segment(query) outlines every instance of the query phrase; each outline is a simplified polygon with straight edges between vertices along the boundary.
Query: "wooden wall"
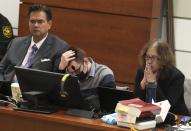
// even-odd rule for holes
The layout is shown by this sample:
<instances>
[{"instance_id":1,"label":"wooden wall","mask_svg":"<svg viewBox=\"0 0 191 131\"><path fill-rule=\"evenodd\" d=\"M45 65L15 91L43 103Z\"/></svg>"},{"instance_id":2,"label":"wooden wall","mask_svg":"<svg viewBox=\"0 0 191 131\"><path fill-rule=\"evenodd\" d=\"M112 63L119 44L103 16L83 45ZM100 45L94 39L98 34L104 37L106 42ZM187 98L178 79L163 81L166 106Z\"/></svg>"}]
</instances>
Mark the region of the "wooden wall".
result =
<instances>
[{"instance_id":1,"label":"wooden wall","mask_svg":"<svg viewBox=\"0 0 191 131\"><path fill-rule=\"evenodd\" d=\"M53 0L49 1L45 0L23 0L20 6L19 27L19 36L25 35L29 33L28 28L28 18L27 14L28 8L32 3L42 3L50 6L53 12L53 26L51 32L56 34L72 45L82 48L87 51L88 55L93 57L98 63L102 63L110 67L114 72L116 79L119 83L133 83L137 68L138 64L138 55L141 49L146 42L150 39L157 38L159 31L159 25L160 7L161 3L160 0L90 0Z\"/></svg>"}]
</instances>

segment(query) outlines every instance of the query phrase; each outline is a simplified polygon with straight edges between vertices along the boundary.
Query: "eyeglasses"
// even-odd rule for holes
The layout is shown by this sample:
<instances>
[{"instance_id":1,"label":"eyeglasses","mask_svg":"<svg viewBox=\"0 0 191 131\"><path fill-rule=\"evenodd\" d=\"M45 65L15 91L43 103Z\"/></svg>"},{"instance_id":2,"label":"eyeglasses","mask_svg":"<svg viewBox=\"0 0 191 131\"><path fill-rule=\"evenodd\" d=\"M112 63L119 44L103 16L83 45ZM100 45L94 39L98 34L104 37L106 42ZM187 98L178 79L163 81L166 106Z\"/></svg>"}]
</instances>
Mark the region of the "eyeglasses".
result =
<instances>
[{"instance_id":1,"label":"eyeglasses","mask_svg":"<svg viewBox=\"0 0 191 131\"><path fill-rule=\"evenodd\" d=\"M77 70L76 67L73 65L71 65L71 69L76 73L74 74L80 74L80 72L81 64L80 66Z\"/></svg>"},{"instance_id":2,"label":"eyeglasses","mask_svg":"<svg viewBox=\"0 0 191 131\"><path fill-rule=\"evenodd\" d=\"M159 60L161 59L157 56L147 56L147 54L144 58L147 62L149 60L154 61Z\"/></svg>"}]
</instances>

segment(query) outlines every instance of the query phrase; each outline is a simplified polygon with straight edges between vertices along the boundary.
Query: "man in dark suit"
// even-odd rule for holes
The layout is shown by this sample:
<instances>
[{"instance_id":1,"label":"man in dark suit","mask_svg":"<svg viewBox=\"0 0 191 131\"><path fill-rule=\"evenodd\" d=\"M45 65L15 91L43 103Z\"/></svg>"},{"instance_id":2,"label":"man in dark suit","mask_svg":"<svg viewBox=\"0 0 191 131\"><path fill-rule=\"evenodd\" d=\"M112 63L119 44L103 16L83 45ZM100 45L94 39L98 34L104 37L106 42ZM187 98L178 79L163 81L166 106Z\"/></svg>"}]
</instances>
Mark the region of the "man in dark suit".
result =
<instances>
[{"instance_id":1,"label":"man in dark suit","mask_svg":"<svg viewBox=\"0 0 191 131\"><path fill-rule=\"evenodd\" d=\"M9 43L13 38L13 32L12 27L8 19L0 13L0 60L2 59L6 52L7 48L7 47Z\"/></svg>"},{"instance_id":2,"label":"man in dark suit","mask_svg":"<svg viewBox=\"0 0 191 131\"><path fill-rule=\"evenodd\" d=\"M51 10L47 7L48 6L37 4L30 6L28 14L29 18L29 28L31 35L23 37L19 37L12 40L9 45L8 49L4 57L0 63L0 93L2 93L6 95L10 95L11 94L10 90L10 86L9 89L4 83L8 82L12 82L16 80L14 69L14 66L21 66L29 68L33 68L41 70L52 71L58 71L58 68L60 60L61 54L66 51L69 47L69 45L61 39L56 36L49 33L48 32L51 27L52 23L52 15Z\"/></svg>"}]
</instances>

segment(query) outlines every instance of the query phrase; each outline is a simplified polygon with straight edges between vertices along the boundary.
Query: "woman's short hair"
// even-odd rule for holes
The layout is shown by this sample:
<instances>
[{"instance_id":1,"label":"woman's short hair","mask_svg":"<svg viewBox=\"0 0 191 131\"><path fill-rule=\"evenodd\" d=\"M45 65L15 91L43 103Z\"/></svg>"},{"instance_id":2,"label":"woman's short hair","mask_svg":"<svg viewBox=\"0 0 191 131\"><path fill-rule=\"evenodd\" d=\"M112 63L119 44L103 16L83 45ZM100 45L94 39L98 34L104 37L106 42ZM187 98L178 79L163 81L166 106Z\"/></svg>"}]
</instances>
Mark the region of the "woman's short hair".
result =
<instances>
[{"instance_id":1,"label":"woman's short hair","mask_svg":"<svg viewBox=\"0 0 191 131\"><path fill-rule=\"evenodd\" d=\"M167 70L173 67L174 67L175 63L175 60L174 55L172 51L172 50L167 42L165 42L158 40L154 40L156 41L149 41L144 47L141 51L140 54L140 65L143 69L145 66L146 61L145 60L146 54L149 48L152 47L156 48L157 53L159 58L160 64L160 70L164 70L168 69Z\"/></svg>"}]
</instances>

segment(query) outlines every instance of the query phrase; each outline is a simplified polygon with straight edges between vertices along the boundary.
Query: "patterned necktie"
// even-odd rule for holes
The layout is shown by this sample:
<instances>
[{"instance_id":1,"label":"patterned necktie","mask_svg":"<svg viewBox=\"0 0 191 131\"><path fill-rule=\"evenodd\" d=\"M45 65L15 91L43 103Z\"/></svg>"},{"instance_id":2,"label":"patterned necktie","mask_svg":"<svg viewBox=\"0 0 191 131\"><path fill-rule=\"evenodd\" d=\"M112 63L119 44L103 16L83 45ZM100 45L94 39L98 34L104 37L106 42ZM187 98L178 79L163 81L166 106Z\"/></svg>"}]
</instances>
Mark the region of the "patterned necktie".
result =
<instances>
[{"instance_id":1,"label":"patterned necktie","mask_svg":"<svg viewBox=\"0 0 191 131\"><path fill-rule=\"evenodd\" d=\"M35 43L32 47L32 49L31 53L30 53L27 61L25 65L24 66L24 67L29 68L32 64L32 62L38 50L38 48Z\"/></svg>"},{"instance_id":2,"label":"patterned necktie","mask_svg":"<svg viewBox=\"0 0 191 131\"><path fill-rule=\"evenodd\" d=\"M21 67L29 68L32 64L32 62L38 50L38 48L35 43L32 47L32 49L31 53L30 53L27 61L25 65ZM17 83L18 83L18 81L16 75L14 75L12 82Z\"/></svg>"}]
</instances>

